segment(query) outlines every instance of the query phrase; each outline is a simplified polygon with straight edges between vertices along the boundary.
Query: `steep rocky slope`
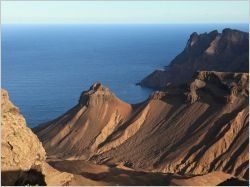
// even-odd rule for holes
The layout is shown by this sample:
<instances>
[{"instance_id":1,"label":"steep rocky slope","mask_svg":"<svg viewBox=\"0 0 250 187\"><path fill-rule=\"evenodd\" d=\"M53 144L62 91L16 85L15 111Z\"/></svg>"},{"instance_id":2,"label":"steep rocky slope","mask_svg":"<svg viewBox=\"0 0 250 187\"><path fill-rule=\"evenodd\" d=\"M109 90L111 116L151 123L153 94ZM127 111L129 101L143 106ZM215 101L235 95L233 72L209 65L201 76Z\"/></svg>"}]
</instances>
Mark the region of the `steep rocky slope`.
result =
<instances>
[{"instance_id":1,"label":"steep rocky slope","mask_svg":"<svg viewBox=\"0 0 250 187\"><path fill-rule=\"evenodd\" d=\"M249 94L248 81L249 75L245 73L230 73L201 71L195 74L189 86L175 86L169 85L162 90L152 94L149 99L142 103L135 105L131 105L121 101L105 87L99 83L95 84L87 91L83 92L77 105L55 120L41 125L34 130L43 144L50 158L56 158L72 160L87 160L98 164L121 165L138 170L179 174L184 175L201 175L216 171L222 171L248 180L248 162L249 158L248 147L248 104Z\"/></svg>"},{"instance_id":2,"label":"steep rocky slope","mask_svg":"<svg viewBox=\"0 0 250 187\"><path fill-rule=\"evenodd\" d=\"M2 135L1 144L1 171L2 185L45 185L62 185L66 183L72 179L72 175L64 172L60 172L50 166L45 162L46 154L42 144L37 137L26 125L25 119L20 113L18 108L12 104L12 103L9 99L8 94L6 90L1 89L1 113L2 117L1 124L1 131Z\"/></svg>"},{"instance_id":3,"label":"steep rocky slope","mask_svg":"<svg viewBox=\"0 0 250 187\"><path fill-rule=\"evenodd\" d=\"M69 160L47 159L48 163L45 162L46 154L41 144L37 138L25 124L25 120L19 112L18 108L13 105L8 98L8 93L4 90L2 90L2 134L2 174L2 185L54 185L58 186L63 185L77 186L82 185L98 186L109 185L183 185L187 184L198 185L216 185L228 180L233 177L225 173L213 173L208 175L197 177L187 176L183 177L176 175L171 175L160 173L154 173L138 171L126 167L122 165L113 166L101 165L97 165L90 162L79 160ZM236 182L244 182L237 179Z\"/></svg>"},{"instance_id":4,"label":"steep rocky slope","mask_svg":"<svg viewBox=\"0 0 250 187\"><path fill-rule=\"evenodd\" d=\"M171 61L169 65L163 70L157 70L152 73L142 80L139 85L146 87L159 88L165 87L167 83L171 83L178 84L185 83L191 79L194 72L199 71L212 71L235 72L248 72L249 50L249 34L241 31L229 29L224 29L221 34L216 30L209 33L197 34L196 32L191 35L184 50Z\"/></svg>"},{"instance_id":5,"label":"steep rocky slope","mask_svg":"<svg viewBox=\"0 0 250 187\"><path fill-rule=\"evenodd\" d=\"M57 154L63 157L71 156L79 158L88 158L93 151L97 150L99 145L118 127L129 117L133 109L132 106L116 98L114 94L109 91L108 88L103 87L100 83L96 83L91 87L89 91L83 92L77 105L59 118L41 126L35 129L38 133L40 139L49 155ZM94 138L96 142L93 142Z\"/></svg>"}]
</instances>

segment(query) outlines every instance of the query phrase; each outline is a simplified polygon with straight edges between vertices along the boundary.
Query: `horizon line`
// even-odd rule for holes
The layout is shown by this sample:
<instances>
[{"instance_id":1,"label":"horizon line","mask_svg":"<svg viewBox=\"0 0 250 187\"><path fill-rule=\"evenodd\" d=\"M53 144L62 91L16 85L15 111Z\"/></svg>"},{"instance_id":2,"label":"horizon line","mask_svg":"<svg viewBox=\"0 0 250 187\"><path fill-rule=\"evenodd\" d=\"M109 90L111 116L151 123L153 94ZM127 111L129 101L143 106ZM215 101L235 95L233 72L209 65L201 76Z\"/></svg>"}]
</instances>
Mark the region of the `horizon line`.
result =
<instances>
[{"instance_id":1,"label":"horizon line","mask_svg":"<svg viewBox=\"0 0 250 187\"><path fill-rule=\"evenodd\" d=\"M1 23L1 25L170 25L191 24L249 24L249 22L204 22L187 22L169 23L135 23L122 23L118 22L114 23L95 23L97 22L87 23L82 22L76 23L16 23L12 22L14 23Z\"/></svg>"}]
</instances>

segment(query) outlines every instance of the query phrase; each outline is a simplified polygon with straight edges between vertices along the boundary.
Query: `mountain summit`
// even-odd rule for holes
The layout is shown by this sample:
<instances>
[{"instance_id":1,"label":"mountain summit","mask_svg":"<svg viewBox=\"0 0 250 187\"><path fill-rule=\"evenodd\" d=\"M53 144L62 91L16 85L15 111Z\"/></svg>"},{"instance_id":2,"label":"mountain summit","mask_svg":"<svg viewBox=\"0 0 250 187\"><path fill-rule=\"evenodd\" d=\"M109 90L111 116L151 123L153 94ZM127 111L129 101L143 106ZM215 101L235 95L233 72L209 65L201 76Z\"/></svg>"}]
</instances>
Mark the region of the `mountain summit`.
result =
<instances>
[{"instance_id":1,"label":"mountain summit","mask_svg":"<svg viewBox=\"0 0 250 187\"><path fill-rule=\"evenodd\" d=\"M84 91L81 95L78 104L60 117L52 121L35 128L35 130L38 134L48 154L53 155L55 154L64 157L88 157L92 150L95 150L109 135L113 131L121 125L123 121L125 121L131 113L133 109L131 105L124 102L119 99L106 87L99 83L94 83L88 91ZM95 138L95 142L93 142Z\"/></svg>"},{"instance_id":2,"label":"mountain summit","mask_svg":"<svg viewBox=\"0 0 250 187\"><path fill-rule=\"evenodd\" d=\"M204 33L199 35L195 32L191 34L189 39L184 50L172 60L168 66L163 70L157 70L152 73L145 78L138 84L145 87L160 88L166 87L167 83L181 84L191 80L193 74L197 71L209 71L232 72L248 72L249 50L249 33L237 30L233 30L227 28L220 33L216 30L209 33Z\"/></svg>"}]
</instances>

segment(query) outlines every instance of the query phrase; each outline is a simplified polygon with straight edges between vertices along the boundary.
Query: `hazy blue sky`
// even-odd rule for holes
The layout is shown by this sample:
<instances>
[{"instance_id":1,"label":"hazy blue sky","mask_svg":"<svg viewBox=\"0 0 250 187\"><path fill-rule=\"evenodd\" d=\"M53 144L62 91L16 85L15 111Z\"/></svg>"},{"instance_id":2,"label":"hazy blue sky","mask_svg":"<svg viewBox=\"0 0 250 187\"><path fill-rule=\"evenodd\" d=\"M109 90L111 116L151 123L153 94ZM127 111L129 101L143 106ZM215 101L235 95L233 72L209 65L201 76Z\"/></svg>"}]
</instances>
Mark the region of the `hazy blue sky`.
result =
<instances>
[{"instance_id":1,"label":"hazy blue sky","mask_svg":"<svg viewBox=\"0 0 250 187\"><path fill-rule=\"evenodd\" d=\"M83 1L53 1L31 1L21 2L9 1L11 2L2 1L1 14L2 23L81 23L244 23L248 23L248 8L249 6L248 1L172 1L118 1L97 1L93 2Z\"/></svg>"}]
</instances>

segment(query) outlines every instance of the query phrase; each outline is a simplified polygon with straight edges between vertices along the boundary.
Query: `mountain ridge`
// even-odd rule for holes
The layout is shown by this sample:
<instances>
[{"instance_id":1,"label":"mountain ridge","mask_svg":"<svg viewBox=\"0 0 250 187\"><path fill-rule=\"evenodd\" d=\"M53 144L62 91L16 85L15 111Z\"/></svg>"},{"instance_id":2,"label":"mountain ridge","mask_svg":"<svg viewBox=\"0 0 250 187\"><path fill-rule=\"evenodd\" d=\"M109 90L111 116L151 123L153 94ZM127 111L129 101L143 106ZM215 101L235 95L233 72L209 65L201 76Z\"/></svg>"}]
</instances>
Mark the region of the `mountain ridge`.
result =
<instances>
[{"instance_id":1,"label":"mountain ridge","mask_svg":"<svg viewBox=\"0 0 250 187\"><path fill-rule=\"evenodd\" d=\"M71 162L64 160L45 160L46 154L44 149L36 136L26 125L26 123L18 108L9 100L8 92L1 88L2 98L1 102L2 114L2 119L1 123L2 131L2 140L1 144L2 148L1 155L1 184L6 186L13 185L51 185L58 186L63 185L70 186L89 185L93 186L114 185L120 184L121 185L137 185L141 184L156 185L165 185L171 183L171 180L174 180L174 183L185 183L185 178L179 182L179 177L174 177L159 173L155 174L154 173L138 172L125 167L119 166L116 168L103 165L97 165L92 163L79 160ZM216 181L208 184L217 184L228 179L233 176L224 173L220 173L220 177L216 177ZM129 177L131 180L125 180L124 176ZM102 172L106 172L104 176ZM70 163L70 167L68 167L69 163Z\"/></svg>"},{"instance_id":2,"label":"mountain ridge","mask_svg":"<svg viewBox=\"0 0 250 187\"><path fill-rule=\"evenodd\" d=\"M192 79L192 75L197 71L212 71L235 72L248 72L249 48L249 33L227 28L220 33L216 30L212 31L208 33L198 34L195 32L191 34L183 51L172 60L168 66L166 66L164 70L156 70L152 73L137 84L144 87L157 88L162 88L169 83L178 84L183 84Z\"/></svg>"},{"instance_id":3,"label":"mountain ridge","mask_svg":"<svg viewBox=\"0 0 250 187\"><path fill-rule=\"evenodd\" d=\"M33 129L42 142L49 156L62 159L79 160L85 160L100 164L125 164L137 170L171 173L177 173L183 175L196 175L205 174L215 171L223 171L248 180L248 158L247 145L248 139L247 135L248 129L248 84L249 74L243 73L207 72L202 71L195 74L191 83L186 86L179 86L169 85L162 91L155 92L146 101L135 106L122 102L112 94L109 90L98 83L93 85L89 91L82 92L79 104L72 108L77 112L69 112L44 126ZM97 84L98 89L93 89ZM62 120L69 117L66 121Z\"/></svg>"}]
</instances>

